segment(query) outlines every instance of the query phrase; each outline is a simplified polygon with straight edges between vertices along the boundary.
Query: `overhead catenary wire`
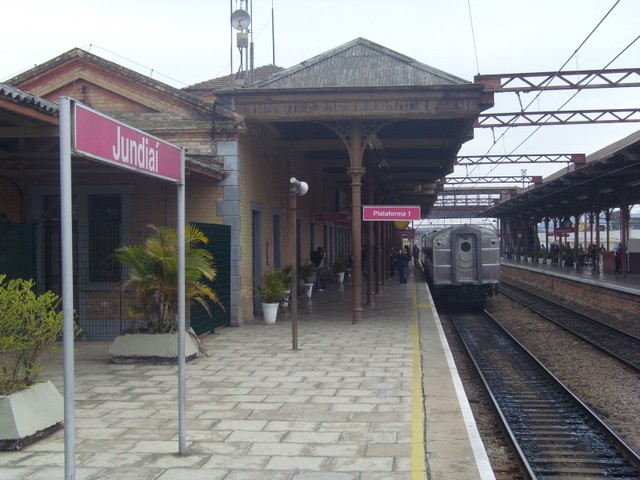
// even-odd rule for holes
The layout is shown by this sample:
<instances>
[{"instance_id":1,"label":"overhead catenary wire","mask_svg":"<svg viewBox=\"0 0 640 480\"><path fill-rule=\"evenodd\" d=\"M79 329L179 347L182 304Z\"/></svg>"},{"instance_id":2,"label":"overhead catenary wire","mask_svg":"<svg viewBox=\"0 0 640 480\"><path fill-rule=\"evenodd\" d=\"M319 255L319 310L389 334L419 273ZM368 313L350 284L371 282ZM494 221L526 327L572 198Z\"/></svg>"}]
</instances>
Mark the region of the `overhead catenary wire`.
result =
<instances>
[{"instance_id":1,"label":"overhead catenary wire","mask_svg":"<svg viewBox=\"0 0 640 480\"><path fill-rule=\"evenodd\" d=\"M535 102L546 89L549 84L576 55L580 50L593 35L622 0L617 0L580 44L556 72L554 75L550 76L546 83L531 101L523 108L521 106L521 111L524 112ZM489 155L498 142L508 133L512 126L508 126L497 138L494 136L492 145L488 149L484 156ZM506 155L511 155L534 135L543 125L538 125L536 129ZM640 36L635 39L600 70L605 70L609 65L636 42ZM580 92L585 87L583 86L576 91L558 110L562 108ZM497 169L499 165L495 165L488 170L487 174L491 173ZM470 173L477 169L479 165L475 165ZM593 79L585 84L586 87ZM455 188L462 188L460 186Z\"/></svg>"},{"instance_id":2,"label":"overhead catenary wire","mask_svg":"<svg viewBox=\"0 0 640 480\"><path fill-rule=\"evenodd\" d=\"M476 42L474 28L472 12L471 7L471 0L467 0L468 6L469 17L471 33L474 51L475 60L476 66L476 71L479 76L480 73L478 55Z\"/></svg>"}]
</instances>

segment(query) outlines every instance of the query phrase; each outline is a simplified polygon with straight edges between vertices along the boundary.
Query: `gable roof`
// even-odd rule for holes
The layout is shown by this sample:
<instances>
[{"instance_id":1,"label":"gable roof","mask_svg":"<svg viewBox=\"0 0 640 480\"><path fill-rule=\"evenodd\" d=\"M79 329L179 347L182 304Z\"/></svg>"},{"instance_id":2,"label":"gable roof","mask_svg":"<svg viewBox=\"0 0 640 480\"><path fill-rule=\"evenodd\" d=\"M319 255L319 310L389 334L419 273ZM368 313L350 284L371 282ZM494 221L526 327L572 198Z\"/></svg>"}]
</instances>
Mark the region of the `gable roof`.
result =
<instances>
[{"instance_id":1,"label":"gable roof","mask_svg":"<svg viewBox=\"0 0 640 480\"><path fill-rule=\"evenodd\" d=\"M71 65L73 61L78 61L95 66L103 71L110 72L144 87L159 94L171 96L172 98L192 107L204 111L210 111L211 104L185 92L148 76L134 71L79 48L74 48L62 54L30 69L6 81L9 85L16 85L28 91L34 83L39 82L39 78L45 75L50 75L56 68L69 68L65 65ZM82 73L85 69L79 69Z\"/></svg>"},{"instance_id":2,"label":"gable roof","mask_svg":"<svg viewBox=\"0 0 640 480\"><path fill-rule=\"evenodd\" d=\"M304 88L352 87L438 86L443 85L462 85L472 83L437 69L363 38L358 38L305 61L297 65L274 74L267 79L245 86L252 89L279 88L291 89Z\"/></svg>"}]
</instances>

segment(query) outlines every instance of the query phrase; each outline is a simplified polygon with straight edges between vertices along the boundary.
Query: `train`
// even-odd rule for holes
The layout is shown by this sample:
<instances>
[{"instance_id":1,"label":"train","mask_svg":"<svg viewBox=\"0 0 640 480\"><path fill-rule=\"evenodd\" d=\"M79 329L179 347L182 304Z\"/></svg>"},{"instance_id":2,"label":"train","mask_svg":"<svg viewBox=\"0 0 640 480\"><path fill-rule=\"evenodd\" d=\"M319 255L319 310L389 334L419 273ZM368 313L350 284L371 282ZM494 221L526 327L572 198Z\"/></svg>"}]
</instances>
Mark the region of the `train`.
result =
<instances>
[{"instance_id":1,"label":"train","mask_svg":"<svg viewBox=\"0 0 640 480\"><path fill-rule=\"evenodd\" d=\"M464 224L450 227L421 235L421 264L435 300L454 305L466 306L475 309L484 307L487 298L498 294L500 269L499 254L500 244L498 234L495 229L481 225Z\"/></svg>"}]
</instances>

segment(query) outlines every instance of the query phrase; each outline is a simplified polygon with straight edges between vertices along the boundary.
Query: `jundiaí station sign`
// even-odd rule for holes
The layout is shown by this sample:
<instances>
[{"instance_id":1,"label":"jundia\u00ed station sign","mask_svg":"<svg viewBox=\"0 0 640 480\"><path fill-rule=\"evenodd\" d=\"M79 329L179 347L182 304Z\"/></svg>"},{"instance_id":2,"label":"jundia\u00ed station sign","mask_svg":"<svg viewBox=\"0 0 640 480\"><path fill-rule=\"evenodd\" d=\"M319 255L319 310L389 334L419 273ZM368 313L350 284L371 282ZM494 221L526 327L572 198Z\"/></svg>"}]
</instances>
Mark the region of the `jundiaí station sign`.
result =
<instances>
[{"instance_id":1,"label":"jundia\u00ed station sign","mask_svg":"<svg viewBox=\"0 0 640 480\"><path fill-rule=\"evenodd\" d=\"M185 197L184 170L185 158L183 149L108 117L77 102L68 97L60 97L60 182L62 289L64 374L65 472L65 480L75 480L75 396L74 313L72 201L72 154L78 155L117 167L176 184L178 272L178 386L179 454L186 454L186 431L185 310L186 306L185 291Z\"/></svg>"},{"instance_id":2,"label":"jundia\u00ed station sign","mask_svg":"<svg viewBox=\"0 0 640 480\"><path fill-rule=\"evenodd\" d=\"M182 149L176 146L106 116L81 104L74 103L73 113L74 117L73 140L73 148L75 152L87 157L116 166L177 183L182 183Z\"/></svg>"}]
</instances>

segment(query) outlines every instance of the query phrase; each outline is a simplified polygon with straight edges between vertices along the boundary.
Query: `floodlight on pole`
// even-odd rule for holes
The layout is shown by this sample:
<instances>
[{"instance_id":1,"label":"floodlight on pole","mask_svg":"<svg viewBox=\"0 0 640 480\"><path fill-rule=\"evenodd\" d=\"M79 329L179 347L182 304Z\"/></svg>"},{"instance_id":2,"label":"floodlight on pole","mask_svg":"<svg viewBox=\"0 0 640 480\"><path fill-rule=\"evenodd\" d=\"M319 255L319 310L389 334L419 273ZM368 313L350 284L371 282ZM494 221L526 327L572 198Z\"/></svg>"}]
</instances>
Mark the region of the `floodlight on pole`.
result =
<instances>
[{"instance_id":1,"label":"floodlight on pole","mask_svg":"<svg viewBox=\"0 0 640 480\"><path fill-rule=\"evenodd\" d=\"M309 188L307 182L302 182L293 177L290 180L290 247L291 269L291 290L290 297L292 332L292 349L297 351L297 288L298 284L297 273L297 242L296 229L297 217L296 212L297 196L302 196L306 194Z\"/></svg>"}]
</instances>

